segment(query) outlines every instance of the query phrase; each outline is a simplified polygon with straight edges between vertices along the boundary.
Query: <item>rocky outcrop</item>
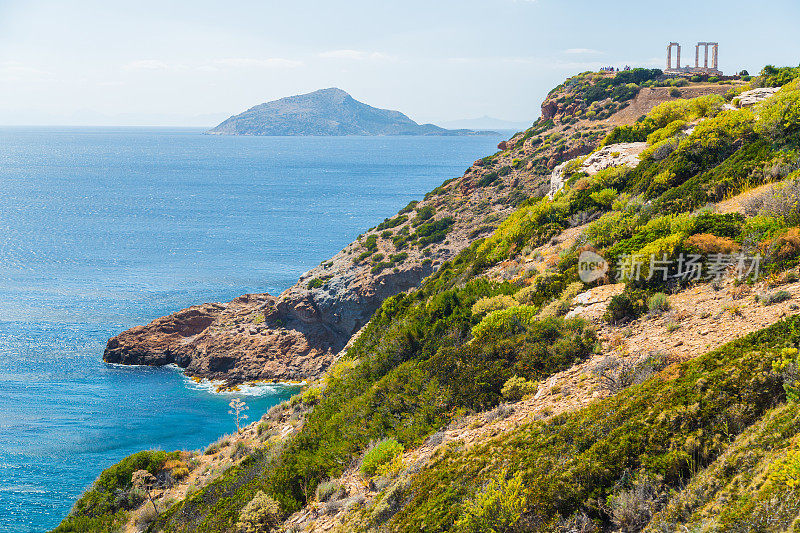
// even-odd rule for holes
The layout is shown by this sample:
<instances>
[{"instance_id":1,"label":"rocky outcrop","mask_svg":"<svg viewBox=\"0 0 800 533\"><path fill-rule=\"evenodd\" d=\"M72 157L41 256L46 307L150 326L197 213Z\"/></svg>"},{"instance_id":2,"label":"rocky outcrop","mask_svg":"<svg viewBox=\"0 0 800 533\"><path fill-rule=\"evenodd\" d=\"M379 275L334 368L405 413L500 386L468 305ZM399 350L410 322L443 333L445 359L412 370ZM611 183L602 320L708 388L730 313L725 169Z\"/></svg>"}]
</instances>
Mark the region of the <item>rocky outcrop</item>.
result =
<instances>
[{"instance_id":1,"label":"rocky outcrop","mask_svg":"<svg viewBox=\"0 0 800 533\"><path fill-rule=\"evenodd\" d=\"M266 294L245 295L226 304L197 305L124 332L109 340L103 358L110 363L156 365L176 363L190 375L236 383L253 380L291 380L314 379L323 373L341 350L386 298L414 287L476 239L487 235L527 197L546 194L550 185L550 170L563 161L592 152L611 126L581 117L564 124L543 120L499 145L500 152L476 161L461 177L449 181L359 238L330 259L303 275L297 284L277 296ZM609 161L618 165L617 157L609 152ZM557 92L550 95L549 102L560 98ZM583 130L585 134L578 136L574 132ZM607 147L611 153L620 148Z\"/></svg>"},{"instance_id":2,"label":"rocky outcrop","mask_svg":"<svg viewBox=\"0 0 800 533\"><path fill-rule=\"evenodd\" d=\"M390 220L367 232L332 258L303 275L295 285L277 296L266 294L245 295L226 304L206 304L192 307L124 332L109 340L103 356L109 363L152 365L177 364L191 376L223 380L234 383L256 380L300 380L317 378L327 368L354 333L362 327L386 298L418 286L421 281L479 237L487 235L523 200L546 186L546 175L530 164L533 156L519 137L506 142L504 150L493 156L479 160L462 176L446 183Z\"/></svg>"},{"instance_id":3,"label":"rocky outcrop","mask_svg":"<svg viewBox=\"0 0 800 533\"><path fill-rule=\"evenodd\" d=\"M773 96L780 90L780 87L768 87L764 88L759 88L743 92L739 96L734 99L734 103L739 107L747 107L752 106Z\"/></svg>"},{"instance_id":4,"label":"rocky outcrop","mask_svg":"<svg viewBox=\"0 0 800 533\"><path fill-rule=\"evenodd\" d=\"M639 163L640 155L647 146L647 142L636 142L632 143L620 143L604 147L588 156L574 168L572 172L583 172L590 176L608 168L622 166L633 168ZM550 176L550 188L549 197L552 198L564 185L566 179L565 170L575 159L560 164L554 168Z\"/></svg>"},{"instance_id":5,"label":"rocky outcrop","mask_svg":"<svg viewBox=\"0 0 800 533\"><path fill-rule=\"evenodd\" d=\"M286 291L278 298L267 294L252 294L241 296L226 304L206 304L192 307L128 330L108 340L103 359L110 363L142 365L157 365L176 364L192 376L223 380L233 383L256 380L292 381L317 377L333 362L335 354L343 348L350 336L362 327L385 298L416 286L433 267L418 265L373 278L355 270L331 280L323 289L307 290L298 285Z\"/></svg>"}]
</instances>

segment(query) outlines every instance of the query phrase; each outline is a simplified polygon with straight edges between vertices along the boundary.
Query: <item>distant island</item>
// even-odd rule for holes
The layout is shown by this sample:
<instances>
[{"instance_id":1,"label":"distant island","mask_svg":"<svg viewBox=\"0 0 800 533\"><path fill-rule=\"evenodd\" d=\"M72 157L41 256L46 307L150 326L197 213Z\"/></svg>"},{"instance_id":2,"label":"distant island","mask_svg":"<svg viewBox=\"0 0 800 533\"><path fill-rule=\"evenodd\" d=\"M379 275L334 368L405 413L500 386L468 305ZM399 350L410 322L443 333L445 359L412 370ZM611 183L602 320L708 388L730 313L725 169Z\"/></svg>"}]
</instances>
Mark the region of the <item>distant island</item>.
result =
<instances>
[{"instance_id":1,"label":"distant island","mask_svg":"<svg viewBox=\"0 0 800 533\"><path fill-rule=\"evenodd\" d=\"M309 93L287 97L255 106L242 113L229 118L206 133L218 135L295 136L406 135L471 135L492 134L496 132L464 129L450 130L431 124L419 124L399 111L376 108L355 100L346 92L337 88L328 88Z\"/></svg>"}]
</instances>

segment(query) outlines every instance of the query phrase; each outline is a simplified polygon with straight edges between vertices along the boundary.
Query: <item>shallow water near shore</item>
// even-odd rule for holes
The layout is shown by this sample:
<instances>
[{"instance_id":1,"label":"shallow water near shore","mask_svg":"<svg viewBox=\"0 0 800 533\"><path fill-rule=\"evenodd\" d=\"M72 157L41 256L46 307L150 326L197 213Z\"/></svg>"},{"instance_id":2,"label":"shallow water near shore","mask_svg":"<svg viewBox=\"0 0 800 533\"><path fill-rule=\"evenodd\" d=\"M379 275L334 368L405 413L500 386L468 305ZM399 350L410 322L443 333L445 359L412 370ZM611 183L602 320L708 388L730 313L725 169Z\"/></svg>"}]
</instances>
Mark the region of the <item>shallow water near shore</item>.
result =
<instances>
[{"instance_id":1,"label":"shallow water near shore","mask_svg":"<svg viewBox=\"0 0 800 533\"><path fill-rule=\"evenodd\" d=\"M97 128L0 128L0 489L0 532L37 533L55 527L77 498L103 468L140 449L200 449L235 428L227 409L230 398L239 395L250 405L250 421L297 390L289 385L261 384L233 393L216 394L213 383L194 383L175 368L127 367L102 363L101 355L108 336L195 303L229 300L246 292L280 293L308 269L331 256L362 232L451 177L459 176L474 159L496 151L496 144L508 135L469 137L396 137L287 138L206 136L194 129Z\"/></svg>"}]
</instances>

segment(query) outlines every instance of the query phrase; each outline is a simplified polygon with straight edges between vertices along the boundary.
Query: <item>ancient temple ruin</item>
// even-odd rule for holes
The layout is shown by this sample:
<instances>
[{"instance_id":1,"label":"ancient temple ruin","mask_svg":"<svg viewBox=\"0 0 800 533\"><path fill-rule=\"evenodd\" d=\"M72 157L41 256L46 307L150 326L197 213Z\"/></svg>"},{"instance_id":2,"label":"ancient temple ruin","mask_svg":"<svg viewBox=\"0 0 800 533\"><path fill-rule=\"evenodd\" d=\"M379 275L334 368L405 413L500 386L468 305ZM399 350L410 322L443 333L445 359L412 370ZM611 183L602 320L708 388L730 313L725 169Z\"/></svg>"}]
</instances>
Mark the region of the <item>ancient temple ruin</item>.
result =
<instances>
[{"instance_id":1,"label":"ancient temple ruin","mask_svg":"<svg viewBox=\"0 0 800 533\"><path fill-rule=\"evenodd\" d=\"M670 42L667 48L667 64L664 73L667 74L687 76L698 74L703 74L720 76L724 74L718 68L718 42L698 42L695 51L695 64L693 68L689 65L681 67L681 45L676 42ZM674 67L672 63L672 58L673 48L676 48L676 60ZM701 46L703 49L703 66L700 65L700 54ZM711 50L711 66L709 66L709 47Z\"/></svg>"}]
</instances>

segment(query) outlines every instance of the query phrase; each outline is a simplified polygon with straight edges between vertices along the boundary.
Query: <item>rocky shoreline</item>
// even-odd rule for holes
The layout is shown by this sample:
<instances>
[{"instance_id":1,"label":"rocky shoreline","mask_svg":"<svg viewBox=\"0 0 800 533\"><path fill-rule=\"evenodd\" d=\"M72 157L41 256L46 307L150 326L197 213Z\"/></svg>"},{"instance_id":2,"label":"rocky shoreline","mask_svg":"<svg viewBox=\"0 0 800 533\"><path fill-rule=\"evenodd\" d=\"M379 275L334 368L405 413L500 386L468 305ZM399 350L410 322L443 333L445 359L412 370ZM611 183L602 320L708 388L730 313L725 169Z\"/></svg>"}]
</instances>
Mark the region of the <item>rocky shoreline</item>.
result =
<instances>
[{"instance_id":1,"label":"rocky shoreline","mask_svg":"<svg viewBox=\"0 0 800 533\"><path fill-rule=\"evenodd\" d=\"M333 257L303 275L296 284L279 295L247 294L226 303L208 303L190 307L122 332L108 341L103 358L108 363L161 366L174 363L191 376L225 381L231 384L260 380L281 381L315 379L325 371L352 336L363 326L386 298L411 289L476 239L489 233L515 208L516 200L508 201L513 193L519 200L545 190L549 182L546 173L539 176L524 168L500 176L483 160L478 160L459 178L451 180L420 202L414 202L395 217L368 231ZM512 149L496 154L497 164L508 165L514 156ZM483 184L487 175L495 177L489 186ZM422 238L423 231L441 233Z\"/></svg>"},{"instance_id":2,"label":"rocky shoreline","mask_svg":"<svg viewBox=\"0 0 800 533\"><path fill-rule=\"evenodd\" d=\"M528 198L545 196L550 190L551 173L558 163L593 152L606 132L614 127L616 114L605 120L574 118L560 102L563 96L557 90L542 105L543 117L528 130L498 144L499 152L475 161L462 176L447 181L417 202L412 202L395 216L372 228L331 258L303 275L296 284L277 296L266 294L247 294L225 304L211 303L193 306L121 333L109 340L102 358L109 363L151 365L176 364L192 377L222 380L231 385L252 381L298 381L320 378L354 334L362 328L386 298L416 287L429 275L476 240L492 233L503 220ZM629 106L642 114L661 102L672 99L666 91L653 95L651 91L633 98Z\"/></svg>"}]
</instances>

